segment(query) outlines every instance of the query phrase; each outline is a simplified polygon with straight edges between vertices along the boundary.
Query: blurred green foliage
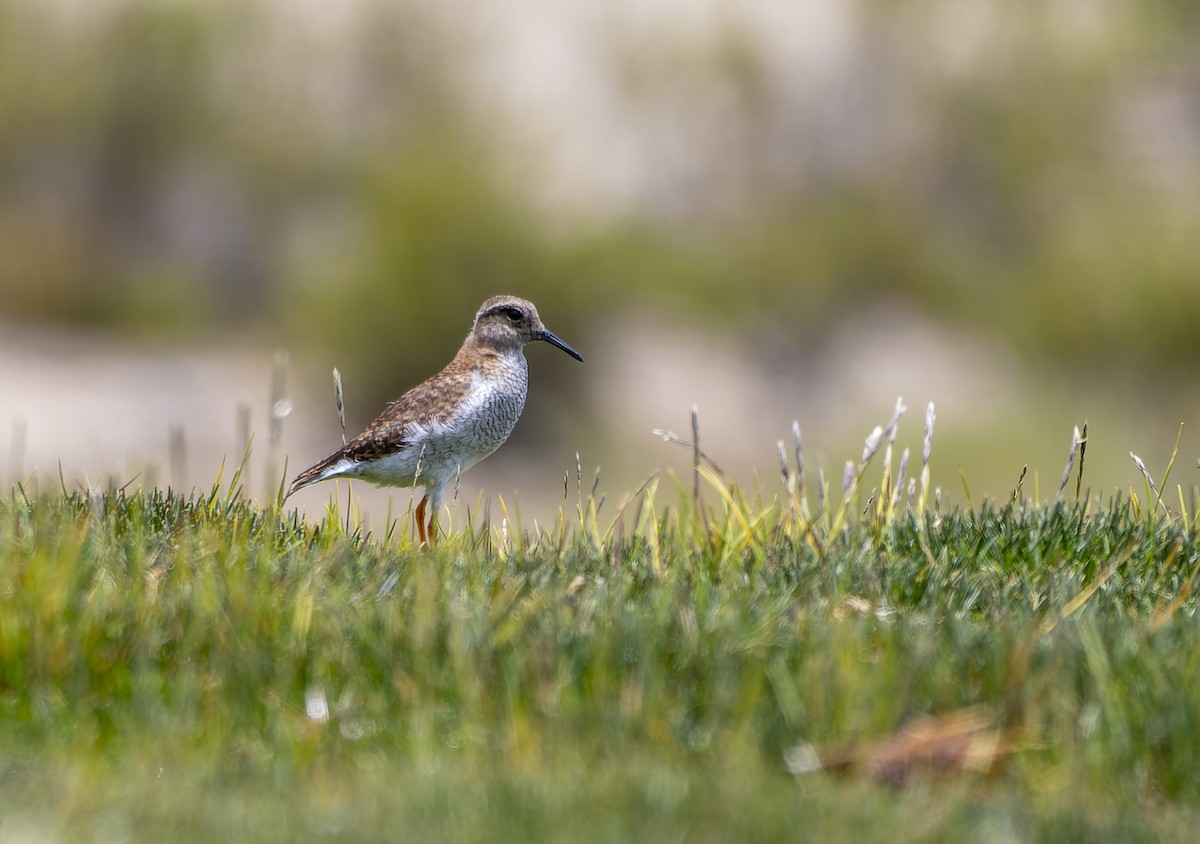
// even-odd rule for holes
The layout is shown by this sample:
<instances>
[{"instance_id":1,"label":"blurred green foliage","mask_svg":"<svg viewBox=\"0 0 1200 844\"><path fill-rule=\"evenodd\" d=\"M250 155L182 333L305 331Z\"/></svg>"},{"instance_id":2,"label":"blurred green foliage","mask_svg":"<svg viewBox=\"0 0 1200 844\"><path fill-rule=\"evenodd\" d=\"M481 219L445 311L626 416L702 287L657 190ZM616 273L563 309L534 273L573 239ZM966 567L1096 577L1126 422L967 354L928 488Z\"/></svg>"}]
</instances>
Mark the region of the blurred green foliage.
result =
<instances>
[{"instance_id":1,"label":"blurred green foliage","mask_svg":"<svg viewBox=\"0 0 1200 844\"><path fill-rule=\"evenodd\" d=\"M945 319L1011 340L1034 359L1121 367L1194 367L1200 298L1199 228L1200 114L1186 104L1200 72L1194 49L1200 18L1187 4L1156 2L1101 9L1074 21L1062 9L1022 2L982 11L991 36L962 33L933 0L857 3L857 61L826 89L818 111L799 92L813 79L789 79L734 16L707 40L597 37L603 73L626 106L631 139L671 124L699 163L693 177L651 184L634 204L591 216L538 210L540 185L510 177L516 140L480 103L469 81L471 40L452 15L415 4L364 4L340 13L337 38L268 1L158 4L128 0L91 15L18 0L0 1L0 307L7 314L154 332L263 325L293 346L323 345L364 382L349 400L372 404L442 363L481 299L503 290L538 300L551 327L582 346L588 318L649 302L750 331L764 319L799 337L818 334L867 300L900 300Z\"/></svg>"}]
</instances>

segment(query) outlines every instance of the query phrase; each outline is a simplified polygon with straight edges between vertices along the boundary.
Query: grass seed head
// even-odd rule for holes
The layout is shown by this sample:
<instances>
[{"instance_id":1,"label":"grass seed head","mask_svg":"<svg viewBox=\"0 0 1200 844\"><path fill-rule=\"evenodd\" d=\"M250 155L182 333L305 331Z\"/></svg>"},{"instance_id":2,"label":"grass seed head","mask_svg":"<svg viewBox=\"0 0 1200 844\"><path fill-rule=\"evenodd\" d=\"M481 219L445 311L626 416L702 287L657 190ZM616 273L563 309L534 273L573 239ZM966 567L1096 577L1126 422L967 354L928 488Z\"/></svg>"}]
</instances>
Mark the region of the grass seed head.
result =
<instances>
[{"instance_id":1,"label":"grass seed head","mask_svg":"<svg viewBox=\"0 0 1200 844\"><path fill-rule=\"evenodd\" d=\"M792 431L794 455L796 464L796 482L798 489L802 490L804 485L805 469L801 431L798 420L794 420L792 424ZM1198 466L1200 466L1200 460L1198 460Z\"/></svg>"},{"instance_id":2,"label":"grass seed head","mask_svg":"<svg viewBox=\"0 0 1200 844\"><path fill-rule=\"evenodd\" d=\"M335 401L338 413L344 447L347 443L346 424L342 378L339 370L335 367L333 370L333 377L335 389Z\"/></svg>"},{"instance_id":3,"label":"grass seed head","mask_svg":"<svg viewBox=\"0 0 1200 844\"><path fill-rule=\"evenodd\" d=\"M860 466L865 467L878 451L883 439L884 433L883 428L876 426L868 436L865 441Z\"/></svg>"},{"instance_id":4,"label":"grass seed head","mask_svg":"<svg viewBox=\"0 0 1200 844\"><path fill-rule=\"evenodd\" d=\"M934 403L930 402L927 407L925 417L924 435L923 454L922 459L923 465L927 465L930 459L932 446L932 441L936 416Z\"/></svg>"},{"instance_id":5,"label":"grass seed head","mask_svg":"<svg viewBox=\"0 0 1200 844\"><path fill-rule=\"evenodd\" d=\"M1057 498L1061 499L1063 495L1070 478L1074 464L1075 459L1081 444L1083 442L1079 427L1075 426L1073 430L1072 438L1068 454L1067 461L1057 494Z\"/></svg>"}]
</instances>

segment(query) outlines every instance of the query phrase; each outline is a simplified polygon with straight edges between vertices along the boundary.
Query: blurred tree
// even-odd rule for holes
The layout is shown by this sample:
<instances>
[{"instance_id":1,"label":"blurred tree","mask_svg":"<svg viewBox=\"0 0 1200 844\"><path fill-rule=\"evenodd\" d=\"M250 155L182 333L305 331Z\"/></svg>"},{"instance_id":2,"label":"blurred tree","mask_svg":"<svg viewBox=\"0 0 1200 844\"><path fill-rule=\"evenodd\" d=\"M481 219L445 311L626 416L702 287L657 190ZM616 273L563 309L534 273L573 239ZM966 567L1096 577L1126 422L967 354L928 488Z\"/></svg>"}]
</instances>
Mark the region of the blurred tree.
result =
<instances>
[{"instance_id":1,"label":"blurred tree","mask_svg":"<svg viewBox=\"0 0 1200 844\"><path fill-rule=\"evenodd\" d=\"M0 250L7 257L0 273L0 297L7 311L93 321L180 323L197 309L229 316L260 296L266 282L251 196L235 187L238 179L217 139L223 116L209 89L210 72L227 46L219 11L150 4L127 4L89 24L60 19L34 5L9 3L0 8L0 88L7 112L0 133Z\"/></svg>"},{"instance_id":2,"label":"blurred tree","mask_svg":"<svg viewBox=\"0 0 1200 844\"><path fill-rule=\"evenodd\" d=\"M350 399L371 406L445 362L482 297L504 290L531 296L567 336L600 311L653 303L760 337L813 338L866 301L894 301L1018 341L1033 357L1120 367L1193 366L1200 356L1193 328L1200 305L1200 254L1192 244L1200 219L1200 112L1196 108L1198 14L1186 3L956 5L938 0L866 0L837 7L829 47L818 57L794 50L787 27L755 25L754 4L723 7L706 26L613 25L588 32L611 126L591 146L597 175L624 168L636 181L632 202L605 216L537 212L543 172L535 159L516 180L505 164L522 150L480 101L479 68L473 62L471 19L456 5L362 2L300 11L278 0L172 3L123 0L85 14L27 0L0 0L0 307L7 313L153 329L267 324L293 344L322 343L364 386ZM609 161L615 138L627 154Z\"/></svg>"}]
</instances>

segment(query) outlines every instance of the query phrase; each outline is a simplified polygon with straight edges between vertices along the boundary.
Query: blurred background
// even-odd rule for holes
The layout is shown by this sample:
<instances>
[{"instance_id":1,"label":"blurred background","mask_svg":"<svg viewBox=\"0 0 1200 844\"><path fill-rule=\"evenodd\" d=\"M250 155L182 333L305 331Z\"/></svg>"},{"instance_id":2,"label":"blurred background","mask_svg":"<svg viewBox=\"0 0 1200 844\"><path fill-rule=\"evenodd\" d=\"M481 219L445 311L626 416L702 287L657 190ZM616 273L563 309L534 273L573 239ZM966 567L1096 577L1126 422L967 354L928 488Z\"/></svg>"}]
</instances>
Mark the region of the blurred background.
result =
<instances>
[{"instance_id":1,"label":"blurred background","mask_svg":"<svg viewBox=\"0 0 1200 844\"><path fill-rule=\"evenodd\" d=\"M455 519L483 493L519 499L525 518L550 519L580 458L586 487L600 466L602 490L616 499L656 467L687 474L691 453L649 434L660 427L690 438L689 408L699 406L703 449L731 475L772 495L779 485L775 443L799 420L809 463L835 479L901 395L910 407L898 442L919 452L925 403L937 403L933 477L951 498L1008 497L1025 465L1045 496L1057 490L1074 426L1089 422L1086 488L1144 488L1128 453L1135 450L1159 477L1186 422L1173 482L1196 483L1200 400L1200 6L1168 0L654 0L497 0L483 5L423 0L0 0L0 478L42 486L123 483L208 487L255 435L246 490L259 495L341 445L330 370L341 369L352 435L391 398L443 366L457 349L481 300L501 291L534 299L547 325L586 356L582 366L544 344L529 348L532 393L511 443L464 477ZM293 502L318 514L334 486L305 489ZM371 515L388 500L358 483Z\"/></svg>"}]
</instances>

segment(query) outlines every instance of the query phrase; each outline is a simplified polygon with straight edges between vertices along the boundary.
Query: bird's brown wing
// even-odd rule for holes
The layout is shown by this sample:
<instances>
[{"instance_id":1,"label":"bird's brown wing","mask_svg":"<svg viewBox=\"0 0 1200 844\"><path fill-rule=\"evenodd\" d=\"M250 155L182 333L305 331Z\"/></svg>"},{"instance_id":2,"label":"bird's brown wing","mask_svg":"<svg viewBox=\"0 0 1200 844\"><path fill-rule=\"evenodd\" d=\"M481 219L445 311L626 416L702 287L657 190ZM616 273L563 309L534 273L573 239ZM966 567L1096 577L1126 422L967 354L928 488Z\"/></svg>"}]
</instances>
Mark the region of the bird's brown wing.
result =
<instances>
[{"instance_id":1,"label":"bird's brown wing","mask_svg":"<svg viewBox=\"0 0 1200 844\"><path fill-rule=\"evenodd\" d=\"M471 368L459 366L457 357L447 368L437 375L414 387L392 402L359 434L352 439L341 449L298 475L289 489L288 496L305 486L323 479L323 472L341 460L348 459L358 462L373 460L395 452L410 444L406 437L410 424L414 422L422 424L444 420L451 416L471 386L473 378Z\"/></svg>"}]
</instances>

